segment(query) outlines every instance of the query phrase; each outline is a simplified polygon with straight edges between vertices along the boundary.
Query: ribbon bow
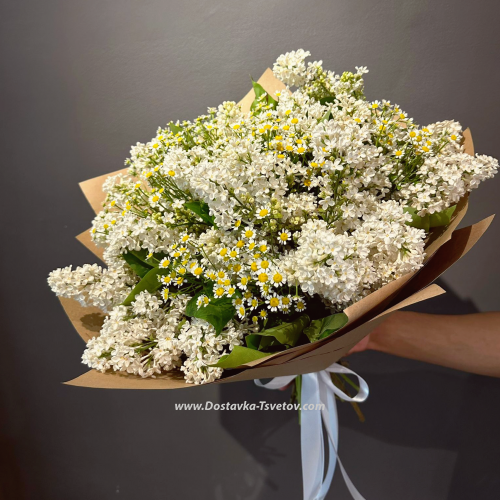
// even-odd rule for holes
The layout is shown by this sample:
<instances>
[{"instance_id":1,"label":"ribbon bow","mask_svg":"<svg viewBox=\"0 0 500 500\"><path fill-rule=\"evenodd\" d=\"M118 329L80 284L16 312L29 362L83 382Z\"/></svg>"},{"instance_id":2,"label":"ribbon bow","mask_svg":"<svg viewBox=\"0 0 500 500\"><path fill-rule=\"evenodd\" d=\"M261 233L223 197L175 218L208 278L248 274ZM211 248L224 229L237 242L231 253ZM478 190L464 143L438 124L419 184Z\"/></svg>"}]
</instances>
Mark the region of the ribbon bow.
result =
<instances>
[{"instance_id":1,"label":"ribbon bow","mask_svg":"<svg viewBox=\"0 0 500 500\"><path fill-rule=\"evenodd\" d=\"M338 456L338 420L335 395L345 401L356 402L364 402L369 394L368 386L364 379L351 370L339 364L335 363L323 371L302 375L301 402L301 443L304 500L323 500L330 487L337 461L348 489L354 500L365 500L355 487L344 468ZM350 374L358 377L359 393L351 398L332 383L330 373ZM287 386L297 375L277 377L266 384L262 384L259 380L255 380L256 385L269 389L280 389ZM329 454L326 474L324 474L325 466L325 455L322 422L326 430L328 438Z\"/></svg>"}]
</instances>

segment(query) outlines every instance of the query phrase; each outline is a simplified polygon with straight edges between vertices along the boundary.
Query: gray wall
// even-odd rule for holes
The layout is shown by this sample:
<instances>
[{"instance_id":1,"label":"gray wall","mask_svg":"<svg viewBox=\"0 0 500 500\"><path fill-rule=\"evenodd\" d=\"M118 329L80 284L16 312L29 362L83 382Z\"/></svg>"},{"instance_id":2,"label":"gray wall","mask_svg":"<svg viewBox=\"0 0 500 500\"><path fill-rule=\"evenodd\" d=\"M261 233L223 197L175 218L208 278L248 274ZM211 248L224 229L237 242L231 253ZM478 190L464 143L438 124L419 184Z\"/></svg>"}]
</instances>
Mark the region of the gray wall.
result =
<instances>
[{"instance_id":1,"label":"gray wall","mask_svg":"<svg viewBox=\"0 0 500 500\"><path fill-rule=\"evenodd\" d=\"M364 0L191 1L2 0L1 5L1 91L2 229L1 244L0 499L151 499L176 498L238 499L301 498L299 430L294 412L175 412L174 402L287 400L288 394L259 390L251 382L170 392L98 391L60 385L86 370L79 362L83 346L44 282L48 272L56 267L94 261L73 236L88 227L92 212L76 186L79 181L120 168L132 143L149 139L158 125L180 118L192 118L224 100L237 100L249 90L249 75L258 76L283 52L302 47L339 73L363 64L371 68L366 80L368 98L386 98L401 105L421 124L453 117L472 129L477 151L499 157L499 3L494 1ZM341 454L354 482L368 499L500 499L498 414L500 410L500 381L373 353L363 353L352 358L352 366L370 382L371 396L363 408L368 422L360 424L348 405L340 405ZM422 306L421 310L442 313L463 313L499 309L497 286L500 275L498 222L493 225L476 249L448 272L441 283L449 293ZM472 223L498 210L500 175L473 194L466 223ZM337 475L328 498L347 499L347 490Z\"/></svg>"}]
</instances>

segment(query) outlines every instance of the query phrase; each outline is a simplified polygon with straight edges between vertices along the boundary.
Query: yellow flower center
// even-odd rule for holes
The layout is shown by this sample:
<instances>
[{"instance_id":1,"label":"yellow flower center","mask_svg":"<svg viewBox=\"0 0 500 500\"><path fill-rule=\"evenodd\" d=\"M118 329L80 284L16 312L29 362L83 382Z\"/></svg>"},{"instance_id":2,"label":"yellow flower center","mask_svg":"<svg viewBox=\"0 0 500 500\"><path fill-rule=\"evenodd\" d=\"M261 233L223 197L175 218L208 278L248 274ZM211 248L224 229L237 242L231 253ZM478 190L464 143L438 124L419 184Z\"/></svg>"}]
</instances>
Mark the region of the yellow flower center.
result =
<instances>
[{"instance_id":1,"label":"yellow flower center","mask_svg":"<svg viewBox=\"0 0 500 500\"><path fill-rule=\"evenodd\" d=\"M279 305L279 299L275 297L274 297L270 299L270 306L273 307L278 307Z\"/></svg>"}]
</instances>

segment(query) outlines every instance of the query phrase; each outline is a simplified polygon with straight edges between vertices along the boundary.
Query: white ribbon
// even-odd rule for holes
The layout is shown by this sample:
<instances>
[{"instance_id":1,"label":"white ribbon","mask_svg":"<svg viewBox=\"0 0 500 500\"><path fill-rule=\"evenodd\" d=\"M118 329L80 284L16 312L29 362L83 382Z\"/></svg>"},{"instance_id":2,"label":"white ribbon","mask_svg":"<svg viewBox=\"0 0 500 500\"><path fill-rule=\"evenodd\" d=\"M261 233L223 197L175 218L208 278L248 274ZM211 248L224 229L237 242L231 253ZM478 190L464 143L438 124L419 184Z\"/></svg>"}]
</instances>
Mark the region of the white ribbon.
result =
<instances>
[{"instance_id":1,"label":"white ribbon","mask_svg":"<svg viewBox=\"0 0 500 500\"><path fill-rule=\"evenodd\" d=\"M354 500L365 500L355 487L344 468L338 456L338 419L335 398L335 394L344 401L355 402L364 402L369 394L368 386L364 379L351 370L339 364L335 363L325 370L319 372L302 375L301 395L301 407L314 408L301 411L301 441L304 500L323 500L330 487L337 461L348 489ZM359 393L351 398L332 383L330 373L349 374L358 377ZM293 375L273 378L268 384L262 384L259 380L255 380L256 385L269 389L280 389L286 386L297 376ZM329 454L326 474L324 473L325 467L325 456L322 421L327 432L329 449ZM321 403L324 409L319 410Z\"/></svg>"}]
</instances>

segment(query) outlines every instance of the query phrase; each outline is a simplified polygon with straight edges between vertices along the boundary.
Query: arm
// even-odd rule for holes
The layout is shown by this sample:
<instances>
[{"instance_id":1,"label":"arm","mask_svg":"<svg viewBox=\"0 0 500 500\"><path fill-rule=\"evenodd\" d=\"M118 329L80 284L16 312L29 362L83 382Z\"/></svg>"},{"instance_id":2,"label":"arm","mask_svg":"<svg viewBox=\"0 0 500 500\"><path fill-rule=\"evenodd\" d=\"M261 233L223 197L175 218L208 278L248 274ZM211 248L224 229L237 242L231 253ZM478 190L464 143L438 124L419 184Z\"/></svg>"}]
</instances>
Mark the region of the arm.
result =
<instances>
[{"instance_id":1,"label":"arm","mask_svg":"<svg viewBox=\"0 0 500 500\"><path fill-rule=\"evenodd\" d=\"M358 352L368 349L435 364L482 375L500 377L500 312L495 312L464 315L438 315L399 311L387 318L383 323L352 349L350 353Z\"/></svg>"}]
</instances>

